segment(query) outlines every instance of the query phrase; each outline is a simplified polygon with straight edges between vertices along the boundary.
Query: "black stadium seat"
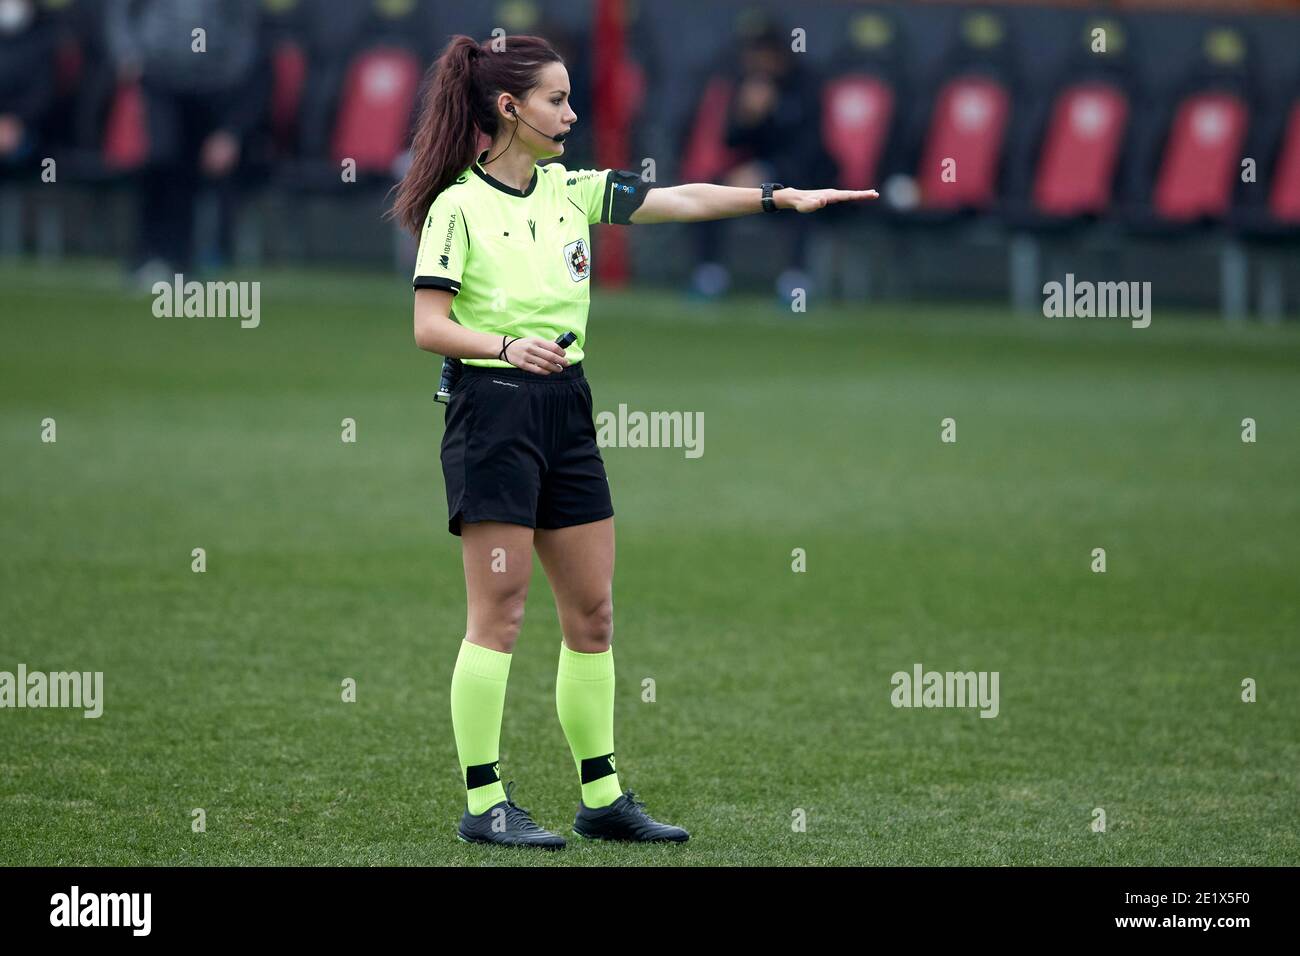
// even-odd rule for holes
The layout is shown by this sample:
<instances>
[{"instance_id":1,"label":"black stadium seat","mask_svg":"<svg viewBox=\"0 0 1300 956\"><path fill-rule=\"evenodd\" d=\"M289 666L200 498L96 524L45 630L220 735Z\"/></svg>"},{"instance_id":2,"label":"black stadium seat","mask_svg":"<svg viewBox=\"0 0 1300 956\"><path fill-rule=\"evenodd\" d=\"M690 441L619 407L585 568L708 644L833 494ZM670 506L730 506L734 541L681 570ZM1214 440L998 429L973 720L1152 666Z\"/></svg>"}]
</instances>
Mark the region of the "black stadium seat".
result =
<instances>
[{"instance_id":1,"label":"black stadium seat","mask_svg":"<svg viewBox=\"0 0 1300 956\"><path fill-rule=\"evenodd\" d=\"M905 66L907 51L897 20L883 10L857 14L849 22L844 44L833 56L823 94L823 145L836 165L836 187L854 189L878 187L891 175L912 168L913 161L904 155L906 120L912 104Z\"/></svg>"},{"instance_id":2,"label":"black stadium seat","mask_svg":"<svg viewBox=\"0 0 1300 956\"><path fill-rule=\"evenodd\" d=\"M1015 112L1021 102L1018 58L1006 19L992 11L981 10L964 14L957 37L928 84L929 92L921 96L909 152L915 159L916 205L895 203L893 195L886 196L895 213L918 224L936 224L994 211L1002 188Z\"/></svg>"},{"instance_id":3,"label":"black stadium seat","mask_svg":"<svg viewBox=\"0 0 1300 956\"><path fill-rule=\"evenodd\" d=\"M1142 142L1133 155L1133 164L1128 173L1129 202L1123 214L1128 227L1147 235L1177 235L1194 226L1213 225L1225 221L1232 207L1235 188L1240 179L1242 154L1259 101L1248 39L1240 30L1212 26L1203 36L1202 55L1165 101L1156 105L1154 120L1139 127Z\"/></svg>"},{"instance_id":4,"label":"black stadium seat","mask_svg":"<svg viewBox=\"0 0 1300 956\"><path fill-rule=\"evenodd\" d=\"M1044 95L1036 100L1013 149L1002 212L1011 226L1038 230L1059 229L1092 222L1113 212L1120 196L1125 158L1135 117L1140 113L1141 92L1135 76L1133 42L1126 24L1109 16L1088 18L1076 34L1071 55L1064 60Z\"/></svg>"}]
</instances>

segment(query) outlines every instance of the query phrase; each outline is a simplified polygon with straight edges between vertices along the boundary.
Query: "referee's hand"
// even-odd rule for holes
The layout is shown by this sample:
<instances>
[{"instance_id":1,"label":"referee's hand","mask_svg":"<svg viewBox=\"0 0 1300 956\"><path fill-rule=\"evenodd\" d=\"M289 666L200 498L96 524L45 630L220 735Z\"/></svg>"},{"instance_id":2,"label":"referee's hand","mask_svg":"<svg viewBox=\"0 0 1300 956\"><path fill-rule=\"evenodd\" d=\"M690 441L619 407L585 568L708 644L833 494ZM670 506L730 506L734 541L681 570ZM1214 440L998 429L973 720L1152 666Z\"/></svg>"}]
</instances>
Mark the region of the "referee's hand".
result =
<instances>
[{"instance_id":1,"label":"referee's hand","mask_svg":"<svg viewBox=\"0 0 1300 956\"><path fill-rule=\"evenodd\" d=\"M569 363L565 355L565 350L554 342L539 338L520 338L510 342L505 351L506 358L513 366L536 374L545 375L560 371L568 367Z\"/></svg>"},{"instance_id":2,"label":"referee's hand","mask_svg":"<svg viewBox=\"0 0 1300 956\"><path fill-rule=\"evenodd\" d=\"M879 193L875 189L861 190L823 189L811 190L802 190L788 187L773 192L773 200L778 209L786 208L795 210L801 213L810 213L838 203L879 199Z\"/></svg>"}]
</instances>

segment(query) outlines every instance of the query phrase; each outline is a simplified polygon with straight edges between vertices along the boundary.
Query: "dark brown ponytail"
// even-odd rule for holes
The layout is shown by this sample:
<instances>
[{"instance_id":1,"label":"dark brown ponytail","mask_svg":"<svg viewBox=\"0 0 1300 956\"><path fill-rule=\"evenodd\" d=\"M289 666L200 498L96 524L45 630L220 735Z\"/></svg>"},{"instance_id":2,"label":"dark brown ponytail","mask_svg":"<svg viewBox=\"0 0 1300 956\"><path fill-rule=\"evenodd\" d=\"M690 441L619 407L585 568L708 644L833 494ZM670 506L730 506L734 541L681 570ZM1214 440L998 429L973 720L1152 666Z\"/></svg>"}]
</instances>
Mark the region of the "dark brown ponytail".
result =
<instances>
[{"instance_id":1,"label":"dark brown ponytail","mask_svg":"<svg viewBox=\"0 0 1300 956\"><path fill-rule=\"evenodd\" d=\"M546 63L563 61L546 39L527 35L498 38L482 44L465 35L455 35L425 75L423 98L411 149L412 163L400 184L389 215L414 234L420 234L425 214L436 197L475 159L480 133L495 137L498 125L495 100L504 91L522 100L537 85L539 72Z\"/></svg>"}]
</instances>

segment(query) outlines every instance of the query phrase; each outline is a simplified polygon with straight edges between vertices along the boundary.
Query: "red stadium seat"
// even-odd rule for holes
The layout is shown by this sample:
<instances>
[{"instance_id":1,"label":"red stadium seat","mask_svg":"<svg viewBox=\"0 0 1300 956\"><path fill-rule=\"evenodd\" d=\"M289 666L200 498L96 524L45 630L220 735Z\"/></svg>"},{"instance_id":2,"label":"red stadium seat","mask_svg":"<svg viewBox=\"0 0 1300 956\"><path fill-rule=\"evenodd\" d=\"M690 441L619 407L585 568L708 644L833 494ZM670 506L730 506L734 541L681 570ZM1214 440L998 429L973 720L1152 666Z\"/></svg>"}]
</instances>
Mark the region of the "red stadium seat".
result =
<instances>
[{"instance_id":1,"label":"red stadium seat","mask_svg":"<svg viewBox=\"0 0 1300 956\"><path fill-rule=\"evenodd\" d=\"M686 146L680 177L685 182L712 182L728 169L743 161L746 155L744 151L727 147L725 143L726 125L732 90L732 82L724 77L715 77L708 83L702 96Z\"/></svg>"},{"instance_id":2,"label":"red stadium seat","mask_svg":"<svg viewBox=\"0 0 1300 956\"><path fill-rule=\"evenodd\" d=\"M58 96L65 97L72 95L76 90L85 73L85 56L80 43L73 39L67 39L59 44L56 54L56 91Z\"/></svg>"},{"instance_id":3,"label":"red stadium seat","mask_svg":"<svg viewBox=\"0 0 1300 956\"><path fill-rule=\"evenodd\" d=\"M1055 216L1072 216L1104 213L1111 203L1115 171L1129 114L1129 101L1120 87L1104 83L1089 82L1068 87L1061 92L1053 106L1034 184L1034 202L1038 212Z\"/></svg>"},{"instance_id":4,"label":"red stadium seat","mask_svg":"<svg viewBox=\"0 0 1300 956\"><path fill-rule=\"evenodd\" d=\"M1005 141L1010 109L1010 97L1006 87L994 79L977 75L964 75L949 81L938 94L918 176L922 207L933 209L981 208L992 205L996 197L999 167ZM950 183L944 180L945 161L949 159L955 160L955 175Z\"/></svg>"},{"instance_id":5,"label":"red stadium seat","mask_svg":"<svg viewBox=\"0 0 1300 956\"><path fill-rule=\"evenodd\" d=\"M307 70L306 56L301 46L292 40L286 40L276 46L272 56L273 77L270 113L272 132L277 147L286 151L295 139Z\"/></svg>"},{"instance_id":6,"label":"red stadium seat","mask_svg":"<svg viewBox=\"0 0 1300 956\"><path fill-rule=\"evenodd\" d=\"M1297 100L1290 111L1283 143L1272 177L1273 182L1269 203L1271 215L1278 221L1293 224L1300 224L1300 100Z\"/></svg>"},{"instance_id":7,"label":"red stadium seat","mask_svg":"<svg viewBox=\"0 0 1300 956\"><path fill-rule=\"evenodd\" d=\"M347 158L355 160L358 172L389 174L394 161L405 146L410 117L420 81L420 64L412 52L398 47L376 47L361 52L351 62L342 86L331 151L336 164Z\"/></svg>"},{"instance_id":8,"label":"red stadium seat","mask_svg":"<svg viewBox=\"0 0 1300 956\"><path fill-rule=\"evenodd\" d=\"M869 189L878 179L877 168L888 137L895 105L894 89L878 77L861 74L842 76L828 83L823 94L823 138L828 152L838 166L838 187L846 189Z\"/></svg>"},{"instance_id":9,"label":"red stadium seat","mask_svg":"<svg viewBox=\"0 0 1300 956\"><path fill-rule=\"evenodd\" d=\"M143 93L138 83L122 84L116 89L109 109L102 148L104 165L114 172L127 172L139 168L146 160L149 146Z\"/></svg>"},{"instance_id":10,"label":"red stadium seat","mask_svg":"<svg viewBox=\"0 0 1300 956\"><path fill-rule=\"evenodd\" d=\"M1241 97L1228 92L1202 92L1186 98L1177 109L1157 176L1153 204L1158 215L1170 221L1188 221L1203 217L1221 217L1228 211L1238 171L1247 123L1247 105Z\"/></svg>"},{"instance_id":11,"label":"red stadium seat","mask_svg":"<svg viewBox=\"0 0 1300 956\"><path fill-rule=\"evenodd\" d=\"M629 59L622 62L615 76L615 82L617 90L616 101L620 106L622 114L629 119L638 115L644 103L647 82L644 69L638 62Z\"/></svg>"}]
</instances>

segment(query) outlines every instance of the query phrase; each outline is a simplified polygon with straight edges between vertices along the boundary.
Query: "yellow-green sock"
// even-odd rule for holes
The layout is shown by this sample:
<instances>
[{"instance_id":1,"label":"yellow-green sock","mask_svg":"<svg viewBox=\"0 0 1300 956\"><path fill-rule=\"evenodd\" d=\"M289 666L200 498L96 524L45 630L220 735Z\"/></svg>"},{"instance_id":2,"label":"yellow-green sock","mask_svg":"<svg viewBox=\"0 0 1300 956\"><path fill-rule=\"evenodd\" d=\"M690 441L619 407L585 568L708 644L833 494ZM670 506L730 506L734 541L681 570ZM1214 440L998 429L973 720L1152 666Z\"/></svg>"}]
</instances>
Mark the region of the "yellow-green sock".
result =
<instances>
[{"instance_id":1,"label":"yellow-green sock","mask_svg":"<svg viewBox=\"0 0 1300 956\"><path fill-rule=\"evenodd\" d=\"M622 793L615 768L613 737L613 718L615 694L615 676L612 647L600 653L583 653L570 650L562 641L557 675L556 694L557 713L580 775L583 803L590 808L606 807L620 797Z\"/></svg>"},{"instance_id":2,"label":"yellow-green sock","mask_svg":"<svg viewBox=\"0 0 1300 956\"><path fill-rule=\"evenodd\" d=\"M451 683L451 707L453 727L470 813L478 815L505 798L499 766L499 741L511 655L462 640Z\"/></svg>"}]
</instances>

